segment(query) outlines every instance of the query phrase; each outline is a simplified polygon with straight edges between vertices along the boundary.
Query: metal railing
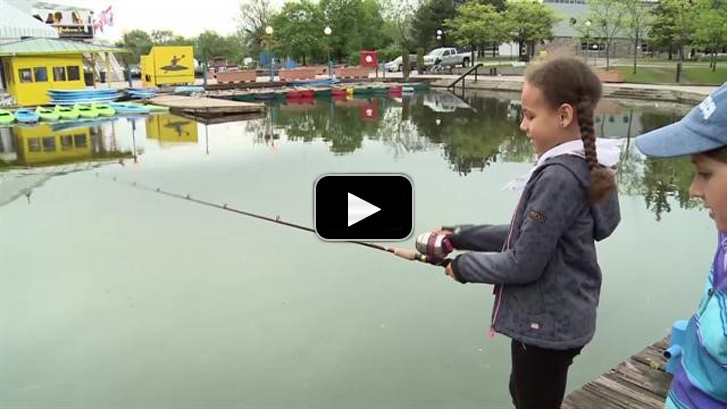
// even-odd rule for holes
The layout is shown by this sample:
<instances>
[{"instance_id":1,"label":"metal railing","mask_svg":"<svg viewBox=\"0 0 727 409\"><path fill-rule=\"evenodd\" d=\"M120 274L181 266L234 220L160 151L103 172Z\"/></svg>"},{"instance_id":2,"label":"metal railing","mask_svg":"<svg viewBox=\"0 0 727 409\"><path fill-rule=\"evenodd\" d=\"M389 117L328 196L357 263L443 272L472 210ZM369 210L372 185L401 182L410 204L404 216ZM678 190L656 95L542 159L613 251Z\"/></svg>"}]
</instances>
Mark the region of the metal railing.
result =
<instances>
[{"instance_id":1,"label":"metal railing","mask_svg":"<svg viewBox=\"0 0 727 409\"><path fill-rule=\"evenodd\" d=\"M462 90L465 91L466 77L474 72L475 82L477 81L478 69L484 67L484 64L480 63L477 63L470 69L459 77L448 86L448 89L454 90L458 83L461 82L462 84Z\"/></svg>"}]
</instances>

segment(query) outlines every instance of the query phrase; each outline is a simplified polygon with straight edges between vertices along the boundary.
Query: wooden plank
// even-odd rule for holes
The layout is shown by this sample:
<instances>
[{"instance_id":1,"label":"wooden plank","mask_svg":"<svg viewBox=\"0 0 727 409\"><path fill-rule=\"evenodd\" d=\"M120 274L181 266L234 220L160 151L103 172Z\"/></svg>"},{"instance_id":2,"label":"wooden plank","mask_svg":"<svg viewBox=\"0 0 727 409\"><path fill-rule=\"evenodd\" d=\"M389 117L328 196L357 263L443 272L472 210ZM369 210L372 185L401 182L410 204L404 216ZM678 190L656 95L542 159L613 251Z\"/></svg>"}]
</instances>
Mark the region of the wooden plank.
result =
<instances>
[{"instance_id":1,"label":"wooden plank","mask_svg":"<svg viewBox=\"0 0 727 409\"><path fill-rule=\"evenodd\" d=\"M663 356L663 352L669 343L669 337L664 337L652 345L645 348L635 355L611 369L594 381L590 382L566 397L562 407L567 409L586 408L620 409L629 408L651 408L658 409L662 408L672 379L671 375L664 372L666 360Z\"/></svg>"},{"instance_id":2,"label":"wooden plank","mask_svg":"<svg viewBox=\"0 0 727 409\"><path fill-rule=\"evenodd\" d=\"M614 374L624 381L631 383L644 390L645 395L653 395L664 400L668 392L672 377L671 375L659 370L654 370L649 366L636 361L630 360L621 364L614 370Z\"/></svg>"}]
</instances>

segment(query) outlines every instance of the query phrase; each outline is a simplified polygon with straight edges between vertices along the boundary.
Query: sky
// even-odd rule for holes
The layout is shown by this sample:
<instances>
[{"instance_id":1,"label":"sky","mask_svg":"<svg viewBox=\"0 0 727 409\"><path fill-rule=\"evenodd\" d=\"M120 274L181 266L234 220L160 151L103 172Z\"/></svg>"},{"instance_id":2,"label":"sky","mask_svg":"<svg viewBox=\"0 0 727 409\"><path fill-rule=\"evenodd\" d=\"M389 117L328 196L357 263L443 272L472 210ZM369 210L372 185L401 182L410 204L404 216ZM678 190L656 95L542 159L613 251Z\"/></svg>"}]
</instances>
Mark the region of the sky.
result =
<instances>
[{"instance_id":1,"label":"sky","mask_svg":"<svg viewBox=\"0 0 727 409\"><path fill-rule=\"evenodd\" d=\"M91 9L98 15L102 10L111 5L114 12L114 26L105 29L103 33L98 33L97 37L102 40L114 41L122 39L123 33L136 29L142 29L148 32L155 30L169 30L186 37L195 36L207 29L211 29L223 35L234 33L236 29L236 17L239 12L239 6L240 0L206 0L200 1L168 0L51 0L55 3ZM273 0L272 3L279 6L283 4L284 0Z\"/></svg>"}]
</instances>

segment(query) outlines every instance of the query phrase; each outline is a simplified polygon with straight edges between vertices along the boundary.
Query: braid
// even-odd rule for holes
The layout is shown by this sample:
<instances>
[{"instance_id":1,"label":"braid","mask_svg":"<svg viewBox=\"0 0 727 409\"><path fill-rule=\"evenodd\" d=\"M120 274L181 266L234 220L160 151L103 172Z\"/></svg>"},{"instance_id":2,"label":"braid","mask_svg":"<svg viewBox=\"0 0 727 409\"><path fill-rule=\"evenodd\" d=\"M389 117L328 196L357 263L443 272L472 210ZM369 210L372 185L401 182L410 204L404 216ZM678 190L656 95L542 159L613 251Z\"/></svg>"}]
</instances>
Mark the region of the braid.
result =
<instances>
[{"instance_id":1,"label":"braid","mask_svg":"<svg viewBox=\"0 0 727 409\"><path fill-rule=\"evenodd\" d=\"M584 146L586 161L591 171L598 167L595 139L593 103L587 99L583 99L577 104L576 109L577 117L580 128L581 136Z\"/></svg>"},{"instance_id":2,"label":"braid","mask_svg":"<svg viewBox=\"0 0 727 409\"><path fill-rule=\"evenodd\" d=\"M598 163L596 147L596 139L594 127L594 110L595 104L586 98L582 100L578 103L576 108L579 126L584 147L585 157L587 163L591 174L591 183L589 193L589 198L592 203L596 203L604 199L607 194L610 190L615 188L615 180L612 173Z\"/></svg>"}]
</instances>

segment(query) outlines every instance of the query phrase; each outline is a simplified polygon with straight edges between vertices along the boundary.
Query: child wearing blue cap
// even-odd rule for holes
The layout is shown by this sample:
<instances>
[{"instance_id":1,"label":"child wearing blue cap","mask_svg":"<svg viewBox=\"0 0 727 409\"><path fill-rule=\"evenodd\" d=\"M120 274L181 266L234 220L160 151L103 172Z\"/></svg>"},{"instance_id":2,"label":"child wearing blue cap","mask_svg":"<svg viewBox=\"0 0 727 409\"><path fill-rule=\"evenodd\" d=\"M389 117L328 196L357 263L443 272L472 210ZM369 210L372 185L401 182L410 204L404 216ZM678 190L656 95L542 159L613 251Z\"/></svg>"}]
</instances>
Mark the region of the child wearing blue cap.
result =
<instances>
[{"instance_id":1,"label":"child wearing blue cap","mask_svg":"<svg viewBox=\"0 0 727 409\"><path fill-rule=\"evenodd\" d=\"M718 232L718 243L710 274L697 311L690 319L686 331L681 362L676 369L665 407L698 409L727 408L727 179L727 83L725 83L680 121L640 136L636 140L637 148L646 155L654 157L670 157L690 155L696 168L696 174L690 188L690 194L701 199L709 211L710 217L714 219Z\"/></svg>"}]
</instances>

